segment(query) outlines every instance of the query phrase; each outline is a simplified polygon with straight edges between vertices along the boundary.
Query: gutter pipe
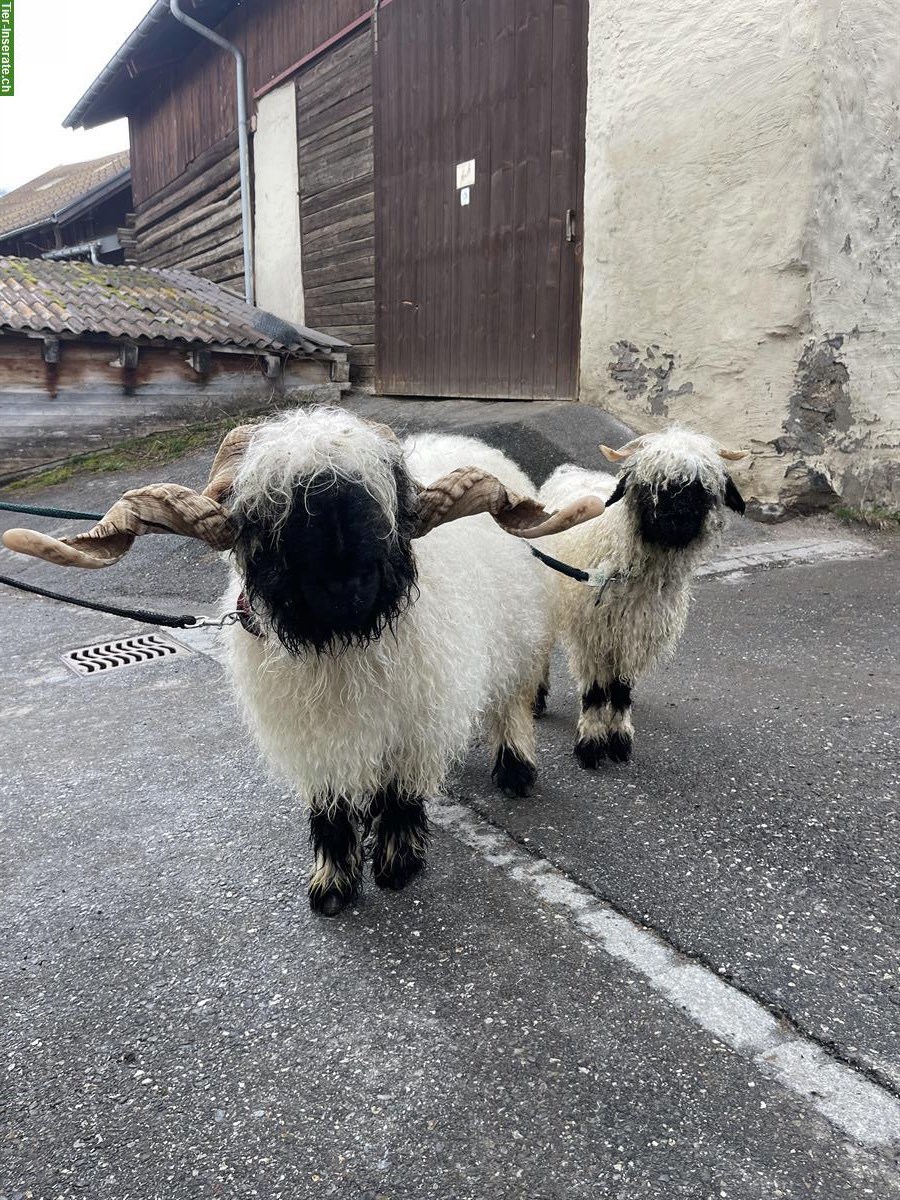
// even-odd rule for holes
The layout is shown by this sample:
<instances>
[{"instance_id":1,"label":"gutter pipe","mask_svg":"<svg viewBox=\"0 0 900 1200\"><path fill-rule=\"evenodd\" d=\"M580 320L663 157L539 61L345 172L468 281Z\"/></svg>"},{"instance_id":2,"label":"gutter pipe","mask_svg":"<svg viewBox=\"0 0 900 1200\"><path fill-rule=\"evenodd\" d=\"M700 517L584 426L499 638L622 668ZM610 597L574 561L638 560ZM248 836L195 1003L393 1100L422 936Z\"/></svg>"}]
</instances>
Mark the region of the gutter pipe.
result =
<instances>
[{"instance_id":1,"label":"gutter pipe","mask_svg":"<svg viewBox=\"0 0 900 1200\"><path fill-rule=\"evenodd\" d=\"M179 0L169 0L169 6L172 16L195 32L234 56L236 68L239 152L245 299L248 304L255 305L255 297L252 219L250 207L250 174L245 57L238 47L211 29L183 12Z\"/></svg>"},{"instance_id":2,"label":"gutter pipe","mask_svg":"<svg viewBox=\"0 0 900 1200\"><path fill-rule=\"evenodd\" d=\"M92 241L47 252L40 256L45 261L63 261L74 258L82 257L89 254L91 261L94 265L103 265L99 257L100 241Z\"/></svg>"},{"instance_id":3,"label":"gutter pipe","mask_svg":"<svg viewBox=\"0 0 900 1200\"><path fill-rule=\"evenodd\" d=\"M61 261L90 255L92 263L99 266L106 265L98 255L105 253L112 253L121 249L117 235L109 235L102 238L45 252L40 257L46 261Z\"/></svg>"}]
</instances>

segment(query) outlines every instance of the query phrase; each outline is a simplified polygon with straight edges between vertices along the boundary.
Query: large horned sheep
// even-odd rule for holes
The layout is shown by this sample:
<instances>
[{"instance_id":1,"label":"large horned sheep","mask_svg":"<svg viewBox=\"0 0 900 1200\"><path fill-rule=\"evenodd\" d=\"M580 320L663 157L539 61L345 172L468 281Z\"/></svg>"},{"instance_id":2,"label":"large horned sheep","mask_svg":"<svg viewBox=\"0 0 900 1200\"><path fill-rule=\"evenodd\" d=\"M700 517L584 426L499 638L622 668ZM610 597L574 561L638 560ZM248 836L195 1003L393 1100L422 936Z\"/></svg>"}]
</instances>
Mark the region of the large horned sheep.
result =
<instances>
[{"instance_id":1,"label":"large horned sheep","mask_svg":"<svg viewBox=\"0 0 900 1200\"><path fill-rule=\"evenodd\" d=\"M658 659L673 651L684 629L688 613L694 572L712 551L724 526L724 507L743 515L745 504L725 465L746 455L722 449L710 439L677 427L633 440L619 450L600 447L607 459L625 465L614 487L609 475L568 465L558 468L542 487L539 497L546 506L558 506L590 493L606 499L606 510L596 519L546 539L548 553L577 569L582 579L557 575L556 624L582 701L574 751L581 765L592 770L604 759L627 762L633 748L632 687ZM548 660L538 698L539 712L546 703Z\"/></svg>"},{"instance_id":2,"label":"large horned sheep","mask_svg":"<svg viewBox=\"0 0 900 1200\"><path fill-rule=\"evenodd\" d=\"M600 502L577 503L551 518L533 498L529 479L500 452L472 439L431 434L401 444L390 430L336 409L310 408L231 432L221 446L203 494L169 483L127 493L89 533L61 541L23 530L6 533L7 546L66 565L104 566L121 558L138 534L169 531L197 537L232 554L232 574L224 605L242 618L226 632L228 660L239 700L267 761L308 804L314 867L307 892L313 909L331 916L355 900L360 888L365 830L371 830L372 875L379 886L399 890L424 866L429 832L423 799L436 791L484 717L497 785L512 794L526 795L536 777L532 707L551 631L552 577L508 531L531 537L562 529L601 510Z\"/></svg>"}]
</instances>

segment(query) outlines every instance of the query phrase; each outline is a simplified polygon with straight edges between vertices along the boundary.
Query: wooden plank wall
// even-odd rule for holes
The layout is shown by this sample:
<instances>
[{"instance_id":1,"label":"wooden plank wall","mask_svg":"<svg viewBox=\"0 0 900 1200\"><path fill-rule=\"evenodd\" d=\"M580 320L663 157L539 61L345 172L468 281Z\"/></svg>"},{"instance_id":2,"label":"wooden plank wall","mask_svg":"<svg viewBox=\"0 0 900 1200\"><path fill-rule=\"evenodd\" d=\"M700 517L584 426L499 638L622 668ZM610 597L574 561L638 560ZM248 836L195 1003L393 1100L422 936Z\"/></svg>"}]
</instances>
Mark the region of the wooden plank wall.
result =
<instances>
[{"instance_id":1,"label":"wooden plank wall","mask_svg":"<svg viewBox=\"0 0 900 1200\"><path fill-rule=\"evenodd\" d=\"M372 75L372 31L368 25L298 74L296 85L303 277L306 325L347 341L353 348L349 355L353 380L368 382L374 375L374 341L374 185Z\"/></svg>"},{"instance_id":2,"label":"wooden plank wall","mask_svg":"<svg viewBox=\"0 0 900 1200\"><path fill-rule=\"evenodd\" d=\"M184 268L200 274L239 294L243 294L242 222L241 216L237 135L232 132L200 155L178 176L136 208L129 261L148 266Z\"/></svg>"},{"instance_id":3,"label":"wooden plank wall","mask_svg":"<svg viewBox=\"0 0 900 1200\"><path fill-rule=\"evenodd\" d=\"M136 205L140 205L185 173L199 157L236 130L235 68L232 58L198 37L198 48L185 59L151 77L142 108L130 115L132 181ZM221 34L239 46L246 55L251 95L371 9L373 0L256 0L239 8L218 27Z\"/></svg>"},{"instance_id":4,"label":"wooden plank wall","mask_svg":"<svg viewBox=\"0 0 900 1200\"><path fill-rule=\"evenodd\" d=\"M283 385L265 378L255 355L213 353L210 375L202 379L188 366L183 347L141 347L137 370L128 374L110 365L117 346L108 342L62 341L59 367L52 373L43 361L41 339L6 334L0 338L0 478L62 458L112 444L122 439L227 415L262 410L279 401L287 391L294 397L298 389L309 389L316 398L337 402L338 386L330 383L328 360L291 359Z\"/></svg>"}]
</instances>

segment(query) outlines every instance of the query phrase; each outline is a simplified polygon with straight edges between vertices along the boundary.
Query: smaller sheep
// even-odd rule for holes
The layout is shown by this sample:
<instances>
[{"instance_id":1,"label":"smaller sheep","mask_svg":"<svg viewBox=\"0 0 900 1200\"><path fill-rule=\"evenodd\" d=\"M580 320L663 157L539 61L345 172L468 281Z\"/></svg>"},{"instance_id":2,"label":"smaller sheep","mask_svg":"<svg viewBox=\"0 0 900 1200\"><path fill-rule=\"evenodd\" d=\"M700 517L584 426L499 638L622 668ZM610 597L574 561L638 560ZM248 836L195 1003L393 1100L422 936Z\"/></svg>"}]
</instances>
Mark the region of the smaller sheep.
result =
<instances>
[{"instance_id":1,"label":"smaller sheep","mask_svg":"<svg viewBox=\"0 0 900 1200\"><path fill-rule=\"evenodd\" d=\"M606 458L625 465L614 487L609 475L566 464L556 470L540 491L542 504L553 508L591 492L606 500L606 509L597 519L544 540L544 547L556 558L590 573L591 585L560 574L557 581L555 623L582 699L574 751L583 768L595 769L602 760L628 761L633 748L632 689L637 679L662 657L673 652L686 624L693 574L715 547L725 523L724 507L743 515L745 504L724 463L743 459L744 453L723 450L709 438L675 426L661 433L637 438L617 451L601 445ZM542 712L548 694L546 670L535 709Z\"/></svg>"}]
</instances>

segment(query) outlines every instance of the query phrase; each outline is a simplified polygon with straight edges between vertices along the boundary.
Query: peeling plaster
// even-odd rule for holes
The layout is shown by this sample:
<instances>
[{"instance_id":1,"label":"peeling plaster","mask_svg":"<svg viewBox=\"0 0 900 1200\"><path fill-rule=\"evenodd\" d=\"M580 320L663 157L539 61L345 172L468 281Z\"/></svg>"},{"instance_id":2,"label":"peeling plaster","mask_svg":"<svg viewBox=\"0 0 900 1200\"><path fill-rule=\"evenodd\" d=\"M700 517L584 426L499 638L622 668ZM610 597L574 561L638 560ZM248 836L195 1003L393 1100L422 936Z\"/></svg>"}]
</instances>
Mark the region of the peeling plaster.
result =
<instances>
[{"instance_id":1,"label":"peeling plaster","mask_svg":"<svg viewBox=\"0 0 900 1200\"><path fill-rule=\"evenodd\" d=\"M693 383L687 380L676 389L670 388L670 382L676 367L676 354L661 351L659 344L650 345L642 353L636 345L626 340L621 340L610 347L610 351L615 357L608 367L611 379L620 386L628 402L646 401L646 411L653 416L669 417L669 402L693 393Z\"/></svg>"},{"instance_id":2,"label":"peeling plaster","mask_svg":"<svg viewBox=\"0 0 900 1200\"><path fill-rule=\"evenodd\" d=\"M845 337L839 335L822 341L811 340L806 346L798 366L795 390L789 398L789 415L784 424L785 435L776 441L778 451L798 451L803 454L821 455L833 433L847 433L853 422L851 403L849 370L839 355Z\"/></svg>"}]
</instances>

